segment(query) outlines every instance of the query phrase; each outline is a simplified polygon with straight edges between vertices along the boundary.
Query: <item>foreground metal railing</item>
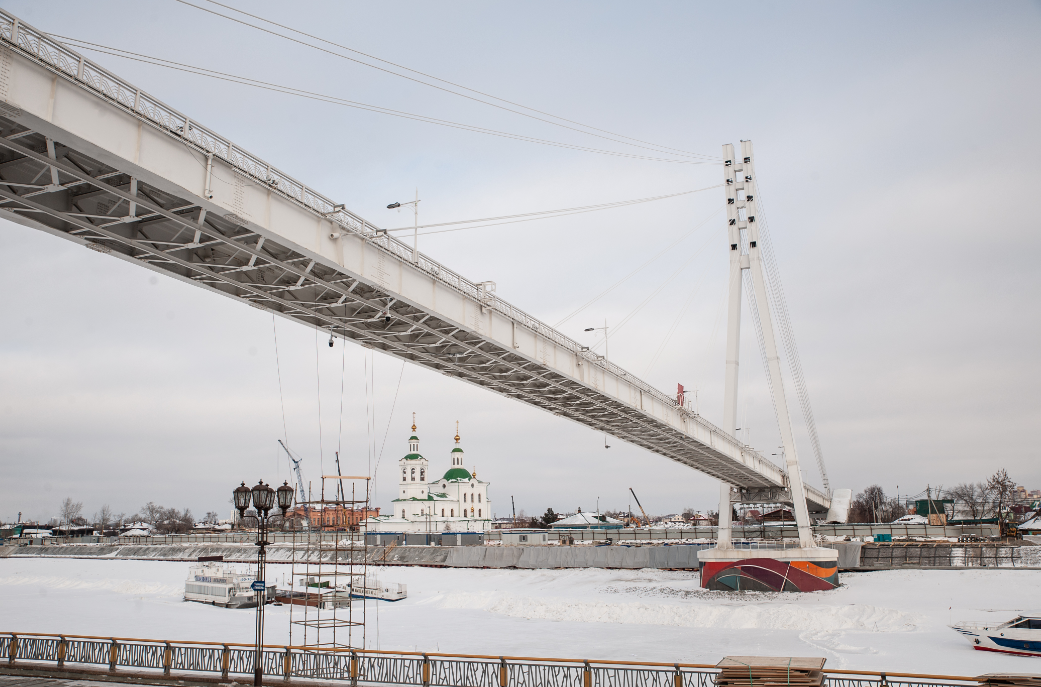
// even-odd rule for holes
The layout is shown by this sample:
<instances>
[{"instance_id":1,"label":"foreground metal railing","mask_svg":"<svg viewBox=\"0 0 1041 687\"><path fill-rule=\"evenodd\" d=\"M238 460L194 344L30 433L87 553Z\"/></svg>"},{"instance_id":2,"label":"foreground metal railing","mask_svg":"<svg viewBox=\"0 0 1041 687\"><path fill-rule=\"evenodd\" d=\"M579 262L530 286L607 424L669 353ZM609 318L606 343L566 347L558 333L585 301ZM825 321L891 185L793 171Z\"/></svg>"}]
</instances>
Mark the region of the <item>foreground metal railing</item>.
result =
<instances>
[{"instance_id":1,"label":"foreground metal railing","mask_svg":"<svg viewBox=\"0 0 1041 687\"><path fill-rule=\"evenodd\" d=\"M263 655L264 673L269 682L309 679L341 681L357 684L385 684L448 687L713 687L718 672L713 665L697 664L471 655L438 653L316 649L290 646L267 646ZM26 633L1 633L0 644L0 668L26 669L83 667L118 672L183 677L187 674L219 676L224 680L253 675L254 647L248 644L195 642ZM973 677L837 670L824 672L826 687L957 687L978 683Z\"/></svg>"}]
</instances>

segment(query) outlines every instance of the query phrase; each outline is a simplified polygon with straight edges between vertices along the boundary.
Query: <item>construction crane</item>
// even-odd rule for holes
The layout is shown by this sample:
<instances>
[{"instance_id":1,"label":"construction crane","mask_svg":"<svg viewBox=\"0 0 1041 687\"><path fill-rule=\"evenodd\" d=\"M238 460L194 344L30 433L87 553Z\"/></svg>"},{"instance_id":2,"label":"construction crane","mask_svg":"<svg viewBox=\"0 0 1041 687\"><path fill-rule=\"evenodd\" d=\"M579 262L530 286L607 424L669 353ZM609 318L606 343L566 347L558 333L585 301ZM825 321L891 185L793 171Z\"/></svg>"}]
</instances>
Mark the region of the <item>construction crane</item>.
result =
<instances>
[{"instance_id":1,"label":"construction crane","mask_svg":"<svg viewBox=\"0 0 1041 687\"><path fill-rule=\"evenodd\" d=\"M643 515L646 525L649 529L650 525L650 521L645 511L640 503L638 498L632 488L630 486L630 490L640 510Z\"/></svg>"},{"instance_id":2,"label":"construction crane","mask_svg":"<svg viewBox=\"0 0 1041 687\"><path fill-rule=\"evenodd\" d=\"M286 452L291 462L297 478L298 490L297 503L303 503L307 501L300 465L303 459L295 457L293 453L286 447L282 440L278 440L278 442Z\"/></svg>"}]
</instances>

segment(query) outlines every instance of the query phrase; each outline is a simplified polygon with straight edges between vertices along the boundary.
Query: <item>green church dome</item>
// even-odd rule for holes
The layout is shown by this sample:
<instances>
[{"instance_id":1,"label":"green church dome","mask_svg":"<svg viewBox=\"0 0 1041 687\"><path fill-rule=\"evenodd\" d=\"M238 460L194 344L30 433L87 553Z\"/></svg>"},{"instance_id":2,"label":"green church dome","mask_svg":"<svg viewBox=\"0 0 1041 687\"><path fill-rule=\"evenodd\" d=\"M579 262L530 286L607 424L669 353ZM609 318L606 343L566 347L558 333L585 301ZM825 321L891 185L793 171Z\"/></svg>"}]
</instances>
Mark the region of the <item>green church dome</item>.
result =
<instances>
[{"instance_id":1,"label":"green church dome","mask_svg":"<svg viewBox=\"0 0 1041 687\"><path fill-rule=\"evenodd\" d=\"M445 480L468 480L472 479L471 474L463 468L455 467L446 472L443 478Z\"/></svg>"},{"instance_id":2,"label":"green church dome","mask_svg":"<svg viewBox=\"0 0 1041 687\"><path fill-rule=\"evenodd\" d=\"M451 450L452 453L461 452L463 452L463 449L457 447Z\"/></svg>"}]
</instances>

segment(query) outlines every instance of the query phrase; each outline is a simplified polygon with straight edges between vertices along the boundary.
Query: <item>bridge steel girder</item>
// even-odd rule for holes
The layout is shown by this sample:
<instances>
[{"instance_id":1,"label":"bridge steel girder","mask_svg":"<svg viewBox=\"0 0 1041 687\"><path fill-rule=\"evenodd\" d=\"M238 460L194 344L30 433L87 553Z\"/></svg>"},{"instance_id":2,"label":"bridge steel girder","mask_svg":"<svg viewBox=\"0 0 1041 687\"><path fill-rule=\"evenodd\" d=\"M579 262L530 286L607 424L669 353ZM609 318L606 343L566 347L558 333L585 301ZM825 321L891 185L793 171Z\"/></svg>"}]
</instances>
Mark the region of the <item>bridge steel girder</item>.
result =
<instances>
[{"instance_id":1,"label":"bridge steel girder","mask_svg":"<svg viewBox=\"0 0 1041 687\"><path fill-rule=\"evenodd\" d=\"M0 216L257 307L521 401L636 445L743 489L787 488L785 470L661 392L498 297L396 239L171 108L0 9ZM812 512L826 512L831 499L811 488L806 498Z\"/></svg>"}]
</instances>

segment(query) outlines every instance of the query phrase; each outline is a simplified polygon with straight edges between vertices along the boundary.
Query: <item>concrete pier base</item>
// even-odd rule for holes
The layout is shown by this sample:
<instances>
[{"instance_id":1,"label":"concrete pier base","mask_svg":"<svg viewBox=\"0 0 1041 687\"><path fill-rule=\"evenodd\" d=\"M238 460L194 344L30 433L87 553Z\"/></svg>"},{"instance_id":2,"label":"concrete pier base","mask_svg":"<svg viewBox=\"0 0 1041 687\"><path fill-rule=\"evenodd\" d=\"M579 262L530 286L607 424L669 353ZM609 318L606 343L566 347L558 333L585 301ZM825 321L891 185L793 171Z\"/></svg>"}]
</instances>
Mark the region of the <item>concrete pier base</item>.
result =
<instances>
[{"instance_id":1,"label":"concrete pier base","mask_svg":"<svg viewBox=\"0 0 1041 687\"><path fill-rule=\"evenodd\" d=\"M761 549L754 553L754 558L749 558L750 550L713 548L700 551L698 557L702 588L720 591L825 591L838 587L838 551L826 548L795 548L772 550Z\"/></svg>"}]
</instances>

